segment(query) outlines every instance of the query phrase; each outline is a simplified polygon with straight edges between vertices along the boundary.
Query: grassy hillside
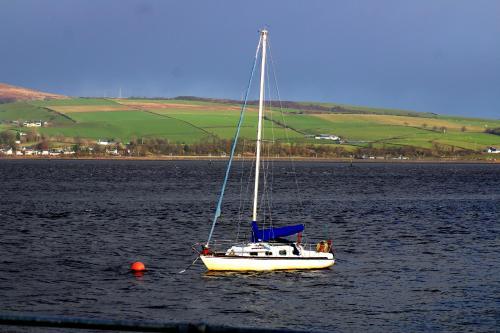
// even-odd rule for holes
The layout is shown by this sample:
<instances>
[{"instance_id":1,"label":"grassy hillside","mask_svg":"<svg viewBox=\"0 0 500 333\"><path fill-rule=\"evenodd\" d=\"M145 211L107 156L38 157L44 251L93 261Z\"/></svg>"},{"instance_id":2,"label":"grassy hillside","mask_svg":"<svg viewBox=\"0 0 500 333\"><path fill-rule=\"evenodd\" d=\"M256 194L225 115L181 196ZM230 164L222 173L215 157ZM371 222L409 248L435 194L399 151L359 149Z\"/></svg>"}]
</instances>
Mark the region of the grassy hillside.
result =
<instances>
[{"instance_id":1,"label":"grassy hillside","mask_svg":"<svg viewBox=\"0 0 500 333\"><path fill-rule=\"evenodd\" d=\"M0 122L21 121L36 121L34 120L48 121L53 123L57 126L58 125L72 123L69 119L63 115L51 109L35 105L30 102L13 102L15 103L0 104Z\"/></svg>"},{"instance_id":2,"label":"grassy hillside","mask_svg":"<svg viewBox=\"0 0 500 333\"><path fill-rule=\"evenodd\" d=\"M174 118L168 118L156 115L151 113L138 111L115 111L111 112L101 111L91 111L89 112L79 112L70 114L71 118L76 121L76 125L66 126L50 127L41 129L42 133L54 136L66 136L96 139L108 138L123 141L128 141L133 138L143 138L154 137L167 138L174 142L197 142L210 134L190 124Z\"/></svg>"},{"instance_id":3,"label":"grassy hillside","mask_svg":"<svg viewBox=\"0 0 500 333\"><path fill-rule=\"evenodd\" d=\"M49 126L37 129L42 134L49 137L77 137L91 139L113 139L126 142L134 138L160 138L179 143L191 143L200 142L209 138L232 139L239 118L240 106L234 101L198 99L109 99L75 98L69 99L19 102L0 105L0 126L14 130L22 130L10 121L40 120L49 121ZM306 103L285 102L283 111L274 102L266 114L264 122L264 139L289 140L296 143L333 144L332 142L314 140L312 136L319 134L334 134L342 137L346 142L341 147L399 147L408 146L420 148L430 148L439 145L455 149L482 150L489 146L500 146L500 135L485 133L485 129L500 128L500 120L464 118L406 111L359 107L327 103ZM254 140L257 122L257 107L252 104L248 108L241 131L242 137Z\"/></svg>"}]
</instances>

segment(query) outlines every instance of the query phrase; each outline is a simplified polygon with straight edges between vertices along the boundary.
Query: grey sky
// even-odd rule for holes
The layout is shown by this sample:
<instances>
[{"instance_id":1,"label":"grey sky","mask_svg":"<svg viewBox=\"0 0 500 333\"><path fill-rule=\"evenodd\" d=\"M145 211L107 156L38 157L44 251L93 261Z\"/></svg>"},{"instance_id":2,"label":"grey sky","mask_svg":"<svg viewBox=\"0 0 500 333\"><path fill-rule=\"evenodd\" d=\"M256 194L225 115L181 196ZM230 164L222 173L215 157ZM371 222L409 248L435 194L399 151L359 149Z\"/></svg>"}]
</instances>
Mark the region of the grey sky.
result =
<instances>
[{"instance_id":1,"label":"grey sky","mask_svg":"<svg viewBox=\"0 0 500 333\"><path fill-rule=\"evenodd\" d=\"M240 98L246 83L260 27L268 25L282 99L328 101L360 105L400 108L449 114L500 118L500 0L479 0L471 1L450 0L304 1L210 1L52 0L0 0L0 81L63 94L89 96L117 95L120 86L125 96L161 96L192 95L212 97Z\"/></svg>"}]
</instances>

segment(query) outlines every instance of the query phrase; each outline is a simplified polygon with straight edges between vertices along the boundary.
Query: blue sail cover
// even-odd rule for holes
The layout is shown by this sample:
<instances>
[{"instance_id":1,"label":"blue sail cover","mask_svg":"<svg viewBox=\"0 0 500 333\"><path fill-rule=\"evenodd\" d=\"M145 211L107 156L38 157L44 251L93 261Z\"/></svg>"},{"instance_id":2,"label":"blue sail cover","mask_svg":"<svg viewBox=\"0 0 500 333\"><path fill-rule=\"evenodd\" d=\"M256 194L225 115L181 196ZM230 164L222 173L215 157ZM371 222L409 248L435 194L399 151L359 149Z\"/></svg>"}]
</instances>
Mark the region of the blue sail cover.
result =
<instances>
[{"instance_id":1,"label":"blue sail cover","mask_svg":"<svg viewBox=\"0 0 500 333\"><path fill-rule=\"evenodd\" d=\"M276 228L272 227L267 229L259 230L257 223L254 220L252 223L252 242L263 241L267 241L282 237L293 235L303 231L305 226L302 224L295 225Z\"/></svg>"}]
</instances>

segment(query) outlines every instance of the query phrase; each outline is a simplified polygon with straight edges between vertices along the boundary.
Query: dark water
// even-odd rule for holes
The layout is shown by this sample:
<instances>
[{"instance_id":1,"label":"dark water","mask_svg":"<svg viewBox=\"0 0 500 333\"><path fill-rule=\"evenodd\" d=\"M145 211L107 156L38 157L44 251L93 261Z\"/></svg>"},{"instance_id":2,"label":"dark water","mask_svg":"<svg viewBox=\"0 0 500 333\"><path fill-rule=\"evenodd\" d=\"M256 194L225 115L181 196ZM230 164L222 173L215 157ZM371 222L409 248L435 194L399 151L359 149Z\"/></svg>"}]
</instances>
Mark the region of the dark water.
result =
<instances>
[{"instance_id":1,"label":"dark water","mask_svg":"<svg viewBox=\"0 0 500 333\"><path fill-rule=\"evenodd\" d=\"M338 261L332 269L319 271L251 274L208 274L200 263L183 274L176 274L194 258L189 245L206 239L216 197L224 171L223 163L180 161L147 162L99 161L0 161L0 309L2 313L199 322L257 327L334 331L494 331L500 328L500 165L422 164L370 164L300 163L296 165L302 203L299 217L295 181L288 165L275 163L273 214L275 223L307 222L307 234L322 237L326 232L333 235ZM240 185L237 172L233 184L228 190L226 213L217 231L231 236L236 226L230 220L238 212ZM135 260L144 261L150 270L141 279L128 272L128 265Z\"/></svg>"}]
</instances>

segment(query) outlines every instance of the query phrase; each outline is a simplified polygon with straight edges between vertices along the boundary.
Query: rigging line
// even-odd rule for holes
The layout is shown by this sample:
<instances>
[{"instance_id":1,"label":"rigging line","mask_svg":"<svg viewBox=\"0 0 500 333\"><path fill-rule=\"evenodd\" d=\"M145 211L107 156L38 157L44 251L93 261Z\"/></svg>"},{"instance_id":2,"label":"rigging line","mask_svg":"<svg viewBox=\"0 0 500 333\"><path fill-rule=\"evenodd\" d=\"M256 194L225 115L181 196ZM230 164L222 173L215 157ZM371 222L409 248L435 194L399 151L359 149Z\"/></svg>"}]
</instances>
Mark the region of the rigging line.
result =
<instances>
[{"instance_id":1,"label":"rigging line","mask_svg":"<svg viewBox=\"0 0 500 333\"><path fill-rule=\"evenodd\" d=\"M272 54L272 50L271 43L267 43L269 44L269 55L271 66L273 71L273 75L275 83L276 91L279 103L281 117L283 122L285 133L285 137L287 142L289 146L289 155L292 166L292 170L294 177L296 188L297 199L299 203L299 209L302 214L304 213L304 207L303 202L300 195L300 191L298 182L296 170L295 163L292 152L292 145L289 138L288 131L288 127L286 123L284 115L282 102L280 94L274 62Z\"/></svg>"},{"instance_id":2,"label":"rigging line","mask_svg":"<svg viewBox=\"0 0 500 333\"><path fill-rule=\"evenodd\" d=\"M262 218L261 227L262 229L266 228L267 220L267 208L265 204L266 203L267 187L267 171L266 167L268 162L267 163L268 158L263 158L261 163L262 177L262 183L263 183L259 206L261 213ZM267 99L267 91L264 91L265 98L263 104L263 114L264 120L262 125L263 127L262 133L263 135L263 141L261 145L262 155L267 157L266 150L268 143L268 139L266 135L267 127L266 117ZM265 73L268 63L266 63L266 67L264 69L264 79L267 84L265 77Z\"/></svg>"},{"instance_id":3,"label":"rigging line","mask_svg":"<svg viewBox=\"0 0 500 333\"><path fill-rule=\"evenodd\" d=\"M264 229L266 226L267 218L267 214L266 197L268 193L267 174L268 171L267 168L268 163L266 158L263 162L262 165L262 174L263 182L262 193L260 199L260 205L262 212L262 228ZM266 154L267 143L266 143L263 148L263 153Z\"/></svg>"},{"instance_id":4,"label":"rigging line","mask_svg":"<svg viewBox=\"0 0 500 333\"><path fill-rule=\"evenodd\" d=\"M270 66L271 65L267 64L266 69L266 79L268 83L267 86L269 99L268 102L268 113L270 116L271 127L272 137L272 141L271 141L274 145L275 139L274 124L273 117L272 102L272 98L270 82L269 68Z\"/></svg>"},{"instance_id":5,"label":"rigging line","mask_svg":"<svg viewBox=\"0 0 500 333\"><path fill-rule=\"evenodd\" d=\"M245 162L244 155L247 145L247 140L243 140L243 146L242 150L243 154L242 169L241 181L240 192L240 199L239 218L237 230L237 238L239 241L241 227L241 223L243 219L243 214L247 207L249 200L249 195L248 195L250 187L251 179L253 168L253 162L250 158L249 161L251 162L246 181L246 188L243 194L243 179L245 174L244 169L244 164Z\"/></svg>"},{"instance_id":6,"label":"rigging line","mask_svg":"<svg viewBox=\"0 0 500 333\"><path fill-rule=\"evenodd\" d=\"M252 185L252 176L254 172L255 163L255 159L250 159L250 165L247 178L246 185L245 193L243 197L244 199L242 205L242 209L240 217L241 218L243 217L243 213L247 207L249 210L251 210L251 206L249 205L251 198L249 194L251 183ZM240 225L238 225L238 239L239 237L240 229ZM243 141L246 143L248 140ZM248 148L251 148L251 144L249 145L250 147Z\"/></svg>"},{"instance_id":7,"label":"rigging line","mask_svg":"<svg viewBox=\"0 0 500 333\"><path fill-rule=\"evenodd\" d=\"M271 187L269 181L268 182L270 171L269 173L270 157L270 148L274 141L274 126L272 121L268 121L269 125L271 129L271 141L266 143L267 160L265 166L265 174L264 172L265 178L264 180L265 184L265 191L266 189L264 200L265 207L267 208L268 222L269 226L273 225L271 222L272 218L271 213L271 209L269 204ZM268 76L269 65L267 64L265 71L266 82L268 82L267 87L268 93L267 91L268 100L267 98L266 109L267 115L270 115L270 109L269 107L271 98L269 83L269 74ZM272 119L269 116L268 119Z\"/></svg>"},{"instance_id":8,"label":"rigging line","mask_svg":"<svg viewBox=\"0 0 500 333\"><path fill-rule=\"evenodd\" d=\"M253 187L253 180L254 182L253 176L255 173L256 161L255 159L251 159L251 163L248 176L247 183L247 187L245 195L246 197L246 207L247 205L249 211L253 211L253 195L252 191ZM252 231L247 229L248 235L251 236ZM255 151L256 147L254 150Z\"/></svg>"},{"instance_id":9,"label":"rigging line","mask_svg":"<svg viewBox=\"0 0 500 333\"><path fill-rule=\"evenodd\" d=\"M243 138L243 143L241 151L242 153L240 177L240 192L239 197L238 218L238 222L236 234L236 240L237 242L239 238L240 228L242 220L242 214L243 194L243 188L244 168L244 164L245 160L244 158L245 154L244 153L246 144L246 140L244 139Z\"/></svg>"},{"instance_id":10,"label":"rigging line","mask_svg":"<svg viewBox=\"0 0 500 333\"><path fill-rule=\"evenodd\" d=\"M262 213L262 229L265 229L268 225L270 217L270 212L267 205L268 200L267 199L269 195L269 185L268 181L269 167L269 146L270 144L266 139L263 146L263 152L267 157L267 159L264 159L262 165L263 182L262 193L260 200L260 205ZM264 105L264 111L266 111L267 105L267 101ZM264 123L266 127L268 122L264 122Z\"/></svg>"},{"instance_id":11,"label":"rigging line","mask_svg":"<svg viewBox=\"0 0 500 333\"><path fill-rule=\"evenodd\" d=\"M262 193L260 197L259 208L260 214L262 217L260 224L261 229L265 229L266 227L266 211L265 200L266 194L265 187L267 186L265 166L263 164L263 189Z\"/></svg>"},{"instance_id":12,"label":"rigging line","mask_svg":"<svg viewBox=\"0 0 500 333\"><path fill-rule=\"evenodd\" d=\"M200 257L199 254L192 263L184 269L178 272L178 274L183 274L185 272L197 262Z\"/></svg>"},{"instance_id":13,"label":"rigging line","mask_svg":"<svg viewBox=\"0 0 500 333\"><path fill-rule=\"evenodd\" d=\"M238 140L239 134L243 120L248 98L249 93L257 62L260 48L262 40L262 36L260 36L255 55L254 61L252 66L251 73L248 83L244 98L243 105L242 104L240 115L236 132L233 141L231 152L222 187L217 205L212 224L211 229L207 241L206 246L208 247L214 231L215 225L219 216L221 215L221 207L226 185L228 180L232 163L234 157L234 153Z\"/></svg>"},{"instance_id":14,"label":"rigging line","mask_svg":"<svg viewBox=\"0 0 500 333\"><path fill-rule=\"evenodd\" d=\"M261 162L262 180L261 195L259 198L259 213L262 217L260 224L261 230L266 228L267 217L266 212L267 212L265 203L267 203L265 199L267 194L267 168L266 170L267 163L267 159L263 158ZM261 150L263 155L266 155L266 149L268 145L266 133L267 128L266 115L267 99L264 98L263 105L263 113L262 132ZM265 76L266 71L268 64L267 62L265 66L267 67L263 68L264 82L267 82ZM267 93L265 90L263 95L267 97Z\"/></svg>"},{"instance_id":15,"label":"rigging line","mask_svg":"<svg viewBox=\"0 0 500 333\"><path fill-rule=\"evenodd\" d=\"M265 204L266 202L268 213L268 222L269 228L273 228L273 211L272 207L273 197L273 155L272 157L274 146L276 141L275 126L273 119L272 102L273 97L272 97L270 76L269 71L270 65L268 61L266 68L265 75L266 77L268 94L267 107L268 122L271 129L271 139L267 146L267 156L268 156L266 168L266 176L267 190Z\"/></svg>"},{"instance_id":16,"label":"rigging line","mask_svg":"<svg viewBox=\"0 0 500 333\"><path fill-rule=\"evenodd\" d=\"M269 227L272 227L272 189L273 191L272 184L272 179L270 183L268 180L270 173L272 178L272 165L270 161L268 159L266 166L265 176L264 181L267 191L264 200L267 205L268 211L268 221ZM268 156L270 156L270 145L268 145ZM271 164L271 171L269 171L269 167Z\"/></svg>"},{"instance_id":17,"label":"rigging line","mask_svg":"<svg viewBox=\"0 0 500 333\"><path fill-rule=\"evenodd\" d=\"M275 141L274 123L272 120L272 111L271 107L272 103L272 96L270 86L268 83L268 94L269 98L267 111L270 116L271 121L270 121L272 140L267 146L267 153L268 159L266 167L266 179L267 187L266 202L268 210L268 223L270 228L274 227L273 226L272 206L273 188L273 165L272 152ZM266 77L269 83L269 65L266 69Z\"/></svg>"},{"instance_id":18,"label":"rigging line","mask_svg":"<svg viewBox=\"0 0 500 333\"><path fill-rule=\"evenodd\" d=\"M272 102L271 82L269 72L270 65L268 64L266 67L266 76L268 83L267 87L268 89L269 102L268 103L268 114L270 114L270 122L272 137L271 144L268 148L268 157L270 157L273 152L274 146L275 148L276 139L273 115ZM268 199L269 218L270 226L271 227L273 226L272 219L272 209L273 195L274 173L274 159L270 158L268 162L268 171L269 169L269 164L271 165L270 174L269 190ZM269 176L269 170L268 173Z\"/></svg>"}]
</instances>

